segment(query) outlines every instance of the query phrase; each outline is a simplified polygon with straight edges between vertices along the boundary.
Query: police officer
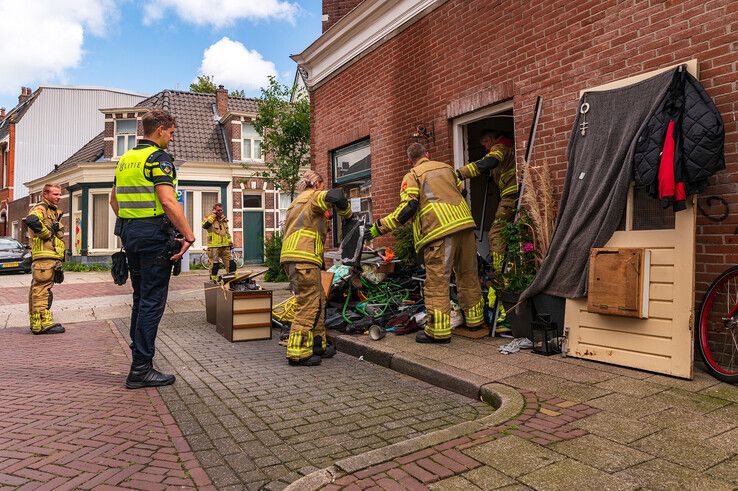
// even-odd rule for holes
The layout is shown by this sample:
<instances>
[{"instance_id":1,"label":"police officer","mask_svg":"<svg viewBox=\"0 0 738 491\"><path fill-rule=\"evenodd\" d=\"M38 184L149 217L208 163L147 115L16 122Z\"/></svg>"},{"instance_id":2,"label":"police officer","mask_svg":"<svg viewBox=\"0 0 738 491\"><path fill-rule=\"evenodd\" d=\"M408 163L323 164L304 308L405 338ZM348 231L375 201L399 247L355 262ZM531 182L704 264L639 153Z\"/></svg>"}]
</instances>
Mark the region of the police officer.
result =
<instances>
[{"instance_id":1,"label":"police officer","mask_svg":"<svg viewBox=\"0 0 738 491\"><path fill-rule=\"evenodd\" d=\"M327 342L324 320L325 314L325 301L320 272L324 262L323 251L327 228L326 213L332 206L337 208L339 215L345 219L350 219L352 214L348 201L340 189L324 190L325 186L322 176L311 170L304 173L297 186L300 193L293 201L287 211L280 260L289 278L292 291L296 296L296 310L289 334L286 356L290 365L314 366L321 364L321 359L335 355L335 347Z\"/></svg>"},{"instance_id":2,"label":"police officer","mask_svg":"<svg viewBox=\"0 0 738 491\"><path fill-rule=\"evenodd\" d=\"M52 295L51 290L55 277L60 278L61 274L61 266L65 253L64 232L61 221L62 212L57 208L62 195L61 187L56 184L46 184L42 190L42 201L32 207L29 214L23 221L28 228L31 242L32 260L32 282L29 294L29 305L30 329L33 334L54 334L66 332L62 324L54 323L51 311Z\"/></svg>"},{"instance_id":3,"label":"police officer","mask_svg":"<svg viewBox=\"0 0 738 491\"><path fill-rule=\"evenodd\" d=\"M127 258L133 289L133 300L130 330L132 345L132 364L125 386L132 389L173 384L175 376L161 373L154 368L152 362L155 352L155 340L159 324L166 305L169 281L173 263L178 261L195 240L191 229L177 200L176 189L177 179L172 157L165 151L175 130L175 120L168 112L161 110L151 110L142 117L144 137L138 145L121 156L116 167L115 184L111 194L110 204L122 223L120 234ZM184 236L174 239L176 230Z\"/></svg>"},{"instance_id":4,"label":"police officer","mask_svg":"<svg viewBox=\"0 0 738 491\"><path fill-rule=\"evenodd\" d=\"M513 141L501 133L493 130L484 130L479 141L488 153L480 160L467 164L456 171L461 180L491 173L490 179L497 189L500 199L489 234L489 242L493 268L496 271L501 271L505 252L501 236L501 232L505 225L514 218L518 191L514 154Z\"/></svg>"},{"instance_id":5,"label":"police officer","mask_svg":"<svg viewBox=\"0 0 738 491\"><path fill-rule=\"evenodd\" d=\"M221 203L216 203L212 209L212 213L206 216L202 224L203 229L207 230L207 241L210 277L212 281L217 281L217 275L220 265L220 260L227 267L230 274L236 271L236 263L231 257L231 249L233 248L232 239L228 227L228 219L223 214L223 207Z\"/></svg>"},{"instance_id":6,"label":"police officer","mask_svg":"<svg viewBox=\"0 0 738 491\"><path fill-rule=\"evenodd\" d=\"M462 182L458 179L452 167L447 164L430 160L426 149L422 144L414 143L407 148L407 156L413 167L404 177L401 187L399 206L388 216L377 221L369 230L373 238L390 232L414 217L413 228L416 252L423 252L426 271L426 280L424 286L424 297L428 320L424 330L415 335L418 343L449 343L451 335L451 310L449 288L451 271L455 272L458 298L468 328L473 329L482 325L484 305L478 277L474 233L475 224L466 201L461 193Z\"/></svg>"}]
</instances>

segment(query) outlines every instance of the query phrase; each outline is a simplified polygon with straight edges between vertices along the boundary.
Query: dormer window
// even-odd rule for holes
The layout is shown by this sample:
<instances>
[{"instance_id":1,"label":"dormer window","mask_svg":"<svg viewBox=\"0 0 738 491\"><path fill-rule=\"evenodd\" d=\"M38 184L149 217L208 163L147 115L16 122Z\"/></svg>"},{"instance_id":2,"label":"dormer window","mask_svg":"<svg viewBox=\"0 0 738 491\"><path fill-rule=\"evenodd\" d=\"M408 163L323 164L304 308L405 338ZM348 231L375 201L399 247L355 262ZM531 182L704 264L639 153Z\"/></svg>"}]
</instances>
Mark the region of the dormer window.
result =
<instances>
[{"instance_id":1,"label":"dormer window","mask_svg":"<svg viewBox=\"0 0 738 491\"><path fill-rule=\"evenodd\" d=\"M242 126L242 160L246 161L250 160L263 161L261 146L262 141L261 137L252 125L244 123Z\"/></svg>"},{"instance_id":2,"label":"dormer window","mask_svg":"<svg viewBox=\"0 0 738 491\"><path fill-rule=\"evenodd\" d=\"M115 147L116 151L116 157L120 157L127 151L135 147L136 143L136 139L137 119L115 119L115 139L116 143Z\"/></svg>"}]
</instances>

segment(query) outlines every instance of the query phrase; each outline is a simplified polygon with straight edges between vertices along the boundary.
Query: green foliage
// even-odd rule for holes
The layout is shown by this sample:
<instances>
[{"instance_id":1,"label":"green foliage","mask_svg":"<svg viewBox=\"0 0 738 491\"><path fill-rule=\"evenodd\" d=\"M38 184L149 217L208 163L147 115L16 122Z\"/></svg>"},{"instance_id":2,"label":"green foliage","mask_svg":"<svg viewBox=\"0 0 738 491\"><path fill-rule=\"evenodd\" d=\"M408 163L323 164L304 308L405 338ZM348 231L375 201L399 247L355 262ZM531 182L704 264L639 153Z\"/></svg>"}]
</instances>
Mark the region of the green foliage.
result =
<instances>
[{"instance_id":1,"label":"green foliage","mask_svg":"<svg viewBox=\"0 0 738 491\"><path fill-rule=\"evenodd\" d=\"M196 81L190 84L190 91L200 93L215 93L217 88L213 76L203 75L199 75L196 80Z\"/></svg>"},{"instance_id":2,"label":"green foliage","mask_svg":"<svg viewBox=\"0 0 738 491\"><path fill-rule=\"evenodd\" d=\"M530 218L522 208L517 222L507 222L501 232L501 239L506 249L506 261L508 265L507 271L503 273L501 283L496 285L496 289L519 293L525 290L535 277L537 252L534 245L534 236Z\"/></svg>"},{"instance_id":3,"label":"green foliage","mask_svg":"<svg viewBox=\"0 0 738 491\"><path fill-rule=\"evenodd\" d=\"M296 185L300 177L301 168L309 164L310 125L310 107L309 100L303 91L297 93L293 103L288 100L294 91L289 87L281 84L273 77L269 77L269 86L261 89L258 112L253 126L262 137L262 152L270 157L264 162L267 170L259 173L261 177L270 182L278 189L288 192L294 197Z\"/></svg>"},{"instance_id":4,"label":"green foliage","mask_svg":"<svg viewBox=\"0 0 738 491\"><path fill-rule=\"evenodd\" d=\"M279 232L275 232L272 237L265 239L265 264L268 269L264 275L264 280L271 282L283 282L288 280L280 263L280 257L282 246L282 234Z\"/></svg>"},{"instance_id":5,"label":"green foliage","mask_svg":"<svg viewBox=\"0 0 738 491\"><path fill-rule=\"evenodd\" d=\"M411 267L415 267L416 263L416 254L414 246L414 240L412 228L412 225L406 224L394 230L392 233L395 239L395 246L394 250L396 258L401 260L402 265Z\"/></svg>"},{"instance_id":6,"label":"green foliage","mask_svg":"<svg viewBox=\"0 0 738 491\"><path fill-rule=\"evenodd\" d=\"M110 271L111 267L110 261L104 264L88 264L68 262L63 262L63 270L70 272L89 272Z\"/></svg>"},{"instance_id":7,"label":"green foliage","mask_svg":"<svg viewBox=\"0 0 738 491\"><path fill-rule=\"evenodd\" d=\"M245 95L245 91L242 89L238 90L232 90L229 95L232 97L246 97Z\"/></svg>"}]
</instances>

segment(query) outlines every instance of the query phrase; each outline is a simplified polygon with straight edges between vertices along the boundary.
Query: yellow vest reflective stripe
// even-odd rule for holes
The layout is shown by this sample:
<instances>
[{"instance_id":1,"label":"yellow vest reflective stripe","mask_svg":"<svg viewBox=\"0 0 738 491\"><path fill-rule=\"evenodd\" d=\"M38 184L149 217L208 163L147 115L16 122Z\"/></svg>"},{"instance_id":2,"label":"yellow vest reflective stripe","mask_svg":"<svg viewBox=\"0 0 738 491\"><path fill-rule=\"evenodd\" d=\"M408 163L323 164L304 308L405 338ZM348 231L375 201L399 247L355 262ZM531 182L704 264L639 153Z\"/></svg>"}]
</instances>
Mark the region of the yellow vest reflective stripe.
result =
<instances>
[{"instance_id":1,"label":"yellow vest reflective stripe","mask_svg":"<svg viewBox=\"0 0 738 491\"><path fill-rule=\"evenodd\" d=\"M64 242L55 236L53 236L49 239L45 240L38 237L33 237L31 244L32 259L39 259L43 258L56 259L64 259L66 246ZM44 247L44 244L49 241L52 242L54 250L49 250Z\"/></svg>"},{"instance_id":2,"label":"yellow vest reflective stripe","mask_svg":"<svg viewBox=\"0 0 738 491\"><path fill-rule=\"evenodd\" d=\"M304 229L299 229L284 238L280 258L280 262L310 262L322 266L323 262L323 252L324 246L320 234L310 230Z\"/></svg>"},{"instance_id":3,"label":"yellow vest reflective stripe","mask_svg":"<svg viewBox=\"0 0 738 491\"><path fill-rule=\"evenodd\" d=\"M458 205L452 205L447 203L437 202L428 203L419 211L415 218L413 225L415 248L418 253L424 245L434 240L445 236L455 231L473 227L475 223L473 219L469 208L465 200L461 200ZM422 229L423 217L429 213L432 213L436 219L432 221L438 225L424 235Z\"/></svg>"},{"instance_id":4,"label":"yellow vest reflective stripe","mask_svg":"<svg viewBox=\"0 0 738 491\"><path fill-rule=\"evenodd\" d=\"M118 216L131 219L155 217L165 213L156 192L154 183L146 178L146 166L150 165L152 174L158 172L163 175L157 164L151 164L147 162L150 156L161 148L153 145L148 145L141 148L135 148L128 151L119 159L116 169L116 198L119 208ZM173 179L174 190L176 188L176 174Z\"/></svg>"}]
</instances>

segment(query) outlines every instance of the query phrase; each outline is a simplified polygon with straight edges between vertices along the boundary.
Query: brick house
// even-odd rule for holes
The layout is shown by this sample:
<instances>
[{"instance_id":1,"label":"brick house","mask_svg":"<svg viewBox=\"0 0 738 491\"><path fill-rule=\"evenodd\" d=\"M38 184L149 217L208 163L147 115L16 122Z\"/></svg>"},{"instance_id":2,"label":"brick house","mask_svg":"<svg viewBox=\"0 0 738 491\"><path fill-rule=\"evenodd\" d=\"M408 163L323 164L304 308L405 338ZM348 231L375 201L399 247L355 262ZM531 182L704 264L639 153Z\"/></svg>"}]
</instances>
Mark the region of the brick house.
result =
<instances>
[{"instance_id":1,"label":"brick house","mask_svg":"<svg viewBox=\"0 0 738 491\"><path fill-rule=\"evenodd\" d=\"M46 175L58 164L67 158L99 131L103 121L103 115L97 110L100 106L133 105L144 99L143 95L121 90L93 87L46 86L40 86L34 93L31 88L23 87L16 106L7 112L0 107L0 236L11 235L18 239L24 238L20 229L20 220L27 215L29 205L28 190L22 183ZM68 121L76 121L73 126Z\"/></svg>"},{"instance_id":2,"label":"brick house","mask_svg":"<svg viewBox=\"0 0 738 491\"><path fill-rule=\"evenodd\" d=\"M699 66L699 79L716 104L726 126L725 152L727 169L713 178L705 196L718 195L725 199L731 212L720 224L698 214L696 261L697 299L717 273L738 262L735 204L738 200L738 104L736 94L738 3L729 0L669 2L594 0L585 4L560 1L417 0L403 1L323 0L323 34L294 59L306 73L311 102L312 134L311 162L314 168L362 200L361 206L376 219L390 212L397 205L400 181L409 168L404 153L406 145L418 138L428 145L433 158L460 165L481 155L476 136L483 126L514 130L517 161L521 164L537 95L544 100L532 165L546 159L551 166L558 194L561 190L566 168L565 153L581 90L695 59ZM481 202L481 192L471 183L472 206ZM362 160L371 160L369 168L358 172Z\"/></svg>"},{"instance_id":3,"label":"brick house","mask_svg":"<svg viewBox=\"0 0 738 491\"><path fill-rule=\"evenodd\" d=\"M120 155L136 144L136 140L143 137L140 119L150 109L166 109L176 118L177 129L168 150L174 156L178 177L178 190L181 194L186 216L195 233L196 241L192 248L195 253L203 249L206 236L201 227L201 221L216 202L222 202L230 223L235 246L243 247L246 261L259 262L263 260L263 241L279 226L280 216L289 204L289 196L274 190L273 186L257 176L264 169L260 138L251 123L257 112L257 100L230 96L222 85L214 95L171 90L164 90L130 107L99 108L104 117L104 129L50 173L27 183L33 199L37 199L46 182L60 182L72 200L65 224L70 231L69 247L74 261L93 262L105 260L120 247L119 239L113 234L114 216L108 204L116 163Z\"/></svg>"}]
</instances>

